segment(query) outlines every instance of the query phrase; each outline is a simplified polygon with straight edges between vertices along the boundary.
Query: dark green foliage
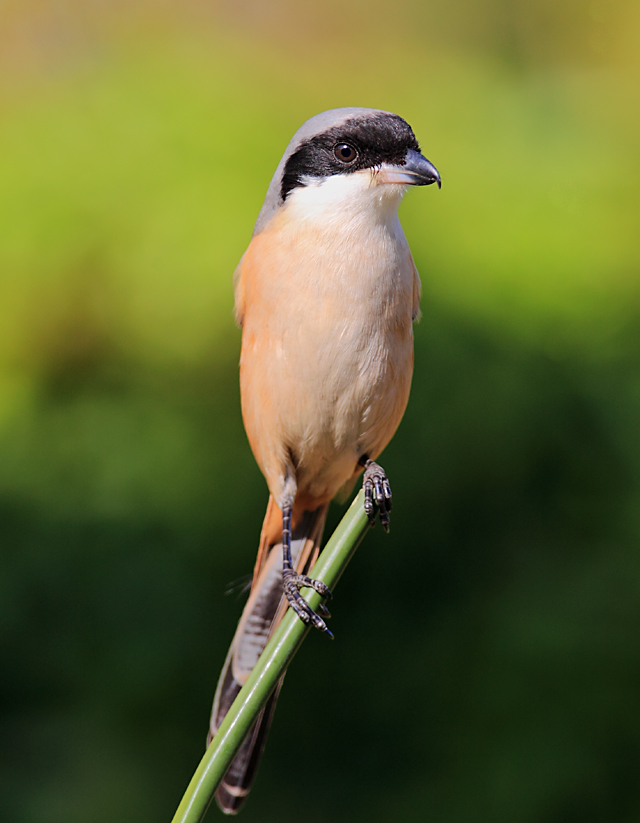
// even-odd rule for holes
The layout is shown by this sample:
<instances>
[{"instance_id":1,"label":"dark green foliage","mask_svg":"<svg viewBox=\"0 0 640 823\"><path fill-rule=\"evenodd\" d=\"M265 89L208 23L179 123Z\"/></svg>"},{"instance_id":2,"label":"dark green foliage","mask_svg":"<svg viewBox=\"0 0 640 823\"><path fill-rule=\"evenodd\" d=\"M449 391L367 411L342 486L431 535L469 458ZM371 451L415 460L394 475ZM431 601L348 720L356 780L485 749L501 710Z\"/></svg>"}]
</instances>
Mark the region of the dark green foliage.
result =
<instances>
[{"instance_id":1,"label":"dark green foliage","mask_svg":"<svg viewBox=\"0 0 640 823\"><path fill-rule=\"evenodd\" d=\"M393 480L396 503L391 536L372 532L343 580L333 608L336 643L312 636L287 679L264 767L244 816L265 821L295 812L311 794L318 800L306 814L320 821L329 805L333 819L413 817L428 813L442 820L601 820L613 808L618 819L629 819L636 806L640 662L635 630L640 616L640 563L633 539L632 479L639 459L617 438L634 403L625 377L639 366L632 351L617 361L617 375L584 363L555 360L506 338L500 340L428 302L418 334L416 381L409 411L384 463ZM191 467L182 477L171 463L146 474L139 510L120 514L82 512L82 501L93 481L89 445L76 442L76 477L67 483L68 504L47 511L11 497L3 499L4 566L3 623L11 629L3 648L6 760L2 775L13 821L106 820L121 812L139 821L169 817L200 755L212 689L241 605L222 594L227 583L251 568L265 494L239 427L235 368L211 368L208 381L198 371L143 391L140 374L121 372L120 412L140 417L134 464L168 450L166 429L154 417L167 415L182 434L181 459ZM63 392L54 387L43 397L32 424L36 431L62 416L95 426L94 406L110 409L100 440L116 420L113 386L95 383ZM189 499L176 487L177 507L158 510L151 505L173 482L194 489ZM311 770L290 755L300 737L321 757ZM289 762L290 787L277 763Z\"/></svg>"}]
</instances>

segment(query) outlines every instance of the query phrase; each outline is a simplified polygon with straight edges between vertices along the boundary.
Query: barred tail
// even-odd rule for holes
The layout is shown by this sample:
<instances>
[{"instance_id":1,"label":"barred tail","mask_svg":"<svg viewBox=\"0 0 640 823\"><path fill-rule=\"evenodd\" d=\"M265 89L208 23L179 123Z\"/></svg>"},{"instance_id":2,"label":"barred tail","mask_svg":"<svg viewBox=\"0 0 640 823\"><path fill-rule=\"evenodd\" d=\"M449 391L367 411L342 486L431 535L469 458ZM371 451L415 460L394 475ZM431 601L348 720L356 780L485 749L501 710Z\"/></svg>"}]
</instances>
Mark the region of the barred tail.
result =
<instances>
[{"instance_id":1,"label":"barred tail","mask_svg":"<svg viewBox=\"0 0 640 823\"><path fill-rule=\"evenodd\" d=\"M209 745L225 716L256 663L265 646L286 612L288 605L283 595L282 574L281 513L271 496L263 524L259 551L250 596L244 609L230 648L216 689L207 743ZM245 739L216 793L216 800L223 813L234 814L239 811L253 784L284 677L283 676L259 717ZM319 552L328 506L323 506L313 512L305 512L294 525L292 537L292 556L294 567L298 572L305 573L311 568Z\"/></svg>"}]
</instances>

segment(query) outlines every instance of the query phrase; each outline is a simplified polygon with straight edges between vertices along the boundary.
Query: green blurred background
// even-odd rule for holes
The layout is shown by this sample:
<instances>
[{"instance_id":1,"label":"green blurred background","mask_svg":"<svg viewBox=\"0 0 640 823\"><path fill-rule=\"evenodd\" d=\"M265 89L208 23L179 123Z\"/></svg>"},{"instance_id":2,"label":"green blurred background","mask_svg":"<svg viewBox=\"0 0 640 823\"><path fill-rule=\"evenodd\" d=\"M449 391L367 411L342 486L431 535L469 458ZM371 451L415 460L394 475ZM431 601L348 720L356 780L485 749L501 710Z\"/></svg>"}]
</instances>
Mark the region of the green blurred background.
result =
<instances>
[{"instance_id":1,"label":"green blurred background","mask_svg":"<svg viewBox=\"0 0 640 823\"><path fill-rule=\"evenodd\" d=\"M640 506L640 227L640 7L632 0L491 0L260 2L12 0L0 5L0 620L2 628L0 819L13 823L93 823L169 821L202 753L214 685L242 604L224 588L251 570L267 493L242 431L236 376L240 336L232 321L231 274L246 245L273 170L292 133L309 115L351 104L391 109L412 123L426 155L442 173L443 188L409 192L400 213L423 281L423 320L416 330L416 368L409 410L383 461L394 488L393 533L371 532L342 581L332 608L335 643L311 635L288 676L257 784L242 817L246 821L435 821L439 823L640 821Z\"/></svg>"}]
</instances>

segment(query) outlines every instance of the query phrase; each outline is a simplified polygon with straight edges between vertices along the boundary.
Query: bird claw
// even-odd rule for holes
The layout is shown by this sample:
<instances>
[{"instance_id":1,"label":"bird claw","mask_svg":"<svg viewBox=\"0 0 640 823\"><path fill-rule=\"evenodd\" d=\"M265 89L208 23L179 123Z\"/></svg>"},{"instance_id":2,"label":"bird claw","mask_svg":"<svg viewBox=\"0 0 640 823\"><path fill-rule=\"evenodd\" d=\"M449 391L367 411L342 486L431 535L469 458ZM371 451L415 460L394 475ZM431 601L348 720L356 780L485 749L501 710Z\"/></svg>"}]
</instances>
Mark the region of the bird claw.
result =
<instances>
[{"instance_id":1,"label":"bird claw","mask_svg":"<svg viewBox=\"0 0 640 823\"><path fill-rule=\"evenodd\" d=\"M310 578L305 575L297 573L291 570L284 570L283 575L283 588L290 605L301 620L306 624L310 624L324 632L333 640L334 636L322 618L330 618L330 611L321 603L318 607L318 613L316 613L298 591L304 587L312 588L324 598L330 599L333 595L324 582Z\"/></svg>"},{"instance_id":2,"label":"bird claw","mask_svg":"<svg viewBox=\"0 0 640 823\"><path fill-rule=\"evenodd\" d=\"M375 506L377 506L381 524L387 533L389 531L390 513L392 506L392 495L389 481L383 468L372 460L367 459L364 465L363 487L365 495L364 508L371 526L375 526Z\"/></svg>"}]
</instances>

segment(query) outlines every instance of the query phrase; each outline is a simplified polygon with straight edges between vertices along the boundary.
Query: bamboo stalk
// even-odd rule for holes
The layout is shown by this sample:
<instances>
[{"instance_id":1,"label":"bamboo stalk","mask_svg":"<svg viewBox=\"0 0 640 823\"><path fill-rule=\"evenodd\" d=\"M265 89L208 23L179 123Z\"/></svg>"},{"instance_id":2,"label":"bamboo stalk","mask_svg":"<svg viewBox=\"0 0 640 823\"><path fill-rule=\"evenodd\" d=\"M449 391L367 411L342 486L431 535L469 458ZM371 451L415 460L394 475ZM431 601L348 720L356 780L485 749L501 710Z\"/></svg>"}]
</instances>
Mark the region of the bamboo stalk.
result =
<instances>
[{"instance_id":1,"label":"bamboo stalk","mask_svg":"<svg viewBox=\"0 0 640 823\"><path fill-rule=\"evenodd\" d=\"M197 768L178 807L172 823L195 823L202 821L217 788L244 739L308 632L308 628L290 608L262 654L248 679L223 721L216 735ZM360 491L323 550L309 575L324 582L333 589L368 529L369 522L363 507L364 493ZM322 598L312 589L303 589L302 594L312 607L316 608Z\"/></svg>"}]
</instances>

